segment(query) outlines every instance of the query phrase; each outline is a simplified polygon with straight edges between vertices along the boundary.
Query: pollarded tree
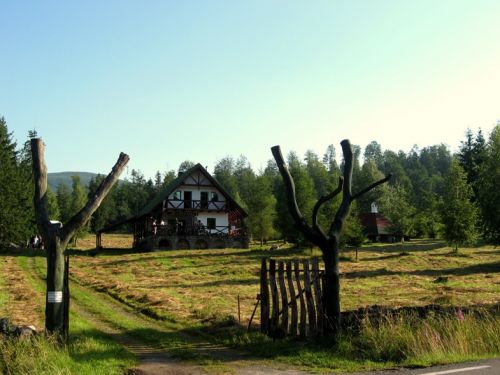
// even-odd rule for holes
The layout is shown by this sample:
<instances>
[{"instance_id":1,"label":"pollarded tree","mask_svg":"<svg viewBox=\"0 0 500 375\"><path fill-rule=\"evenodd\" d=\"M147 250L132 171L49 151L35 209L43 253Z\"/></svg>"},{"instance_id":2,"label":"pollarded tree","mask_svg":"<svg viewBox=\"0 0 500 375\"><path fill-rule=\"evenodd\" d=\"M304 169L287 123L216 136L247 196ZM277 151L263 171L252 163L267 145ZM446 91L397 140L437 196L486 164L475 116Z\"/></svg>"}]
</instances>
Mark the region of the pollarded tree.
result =
<instances>
[{"instance_id":1,"label":"pollarded tree","mask_svg":"<svg viewBox=\"0 0 500 375\"><path fill-rule=\"evenodd\" d=\"M295 199L299 208L305 217L311 217L312 212L316 198L316 193L314 187L314 183L307 171L305 165L300 162L300 160L295 152L290 152L288 156L289 171L294 181L295 186L297 187ZM294 222L293 213L291 216L288 206L285 188L286 184L283 187L283 181L278 180L275 186L275 194L277 202L276 206L277 214L275 226L286 240L300 244L304 239L302 233L297 231Z\"/></svg>"},{"instance_id":2,"label":"pollarded tree","mask_svg":"<svg viewBox=\"0 0 500 375\"><path fill-rule=\"evenodd\" d=\"M470 201L473 193L472 189L467 182L467 177L465 172L457 160L453 160L448 174L445 178L445 185L441 215L444 227L444 237L447 242L455 247L455 251L458 251L458 246L472 242L476 236L476 228L478 215L476 205Z\"/></svg>"},{"instance_id":3,"label":"pollarded tree","mask_svg":"<svg viewBox=\"0 0 500 375\"><path fill-rule=\"evenodd\" d=\"M63 278L65 270L64 252L70 240L78 230L86 224L118 179L129 159L128 155L121 153L119 158L112 170L103 181L92 198L88 200L85 206L60 227L51 223L48 210L47 181L47 169L44 156L45 146L41 139L32 139L31 143L35 190L34 202L36 215L37 226L45 241L47 260L47 288L45 318L45 326L47 331L53 333L64 333L64 328L69 328L64 326L64 313L70 300L63 298Z\"/></svg>"},{"instance_id":4,"label":"pollarded tree","mask_svg":"<svg viewBox=\"0 0 500 375\"><path fill-rule=\"evenodd\" d=\"M272 147L272 152L285 184L288 207L296 226L304 235L310 241L321 249L325 268L323 299L326 321L325 331L339 335L340 331L340 284L339 261L339 239L351 206L352 202L362 195L388 180L390 175L383 179L374 183L353 195L351 187L353 168L353 152L349 140L343 140L341 144L344 156L343 171L343 177L339 178L338 186L335 190L319 199L314 206L312 212L312 226L306 221L299 208L296 197L296 188L291 174L282 156L279 145ZM342 191L342 201L327 232L318 224L318 212L323 204L339 195Z\"/></svg>"}]
</instances>

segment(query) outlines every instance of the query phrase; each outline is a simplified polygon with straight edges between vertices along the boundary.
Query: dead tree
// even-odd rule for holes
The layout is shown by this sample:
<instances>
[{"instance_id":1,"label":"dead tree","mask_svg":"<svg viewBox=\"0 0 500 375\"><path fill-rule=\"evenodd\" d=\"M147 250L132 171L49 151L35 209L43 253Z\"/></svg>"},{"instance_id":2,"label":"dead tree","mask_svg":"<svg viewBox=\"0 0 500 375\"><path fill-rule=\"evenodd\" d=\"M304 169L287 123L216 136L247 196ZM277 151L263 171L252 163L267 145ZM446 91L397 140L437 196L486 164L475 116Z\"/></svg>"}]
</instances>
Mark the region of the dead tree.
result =
<instances>
[{"instance_id":1,"label":"dead tree","mask_svg":"<svg viewBox=\"0 0 500 375\"><path fill-rule=\"evenodd\" d=\"M339 178L338 186L334 191L318 200L313 208L312 217L312 227L308 224L301 213L296 200L294 182L281 153L280 146L275 146L271 148L273 155L283 179L286 191L287 201L289 210L299 231L303 233L306 238L321 249L325 268L325 273L323 293L323 303L325 314L325 323L324 332L336 335L340 334L340 312L339 245L339 240L342 229L349 212L351 203L357 198L390 179L391 174L355 194L351 194L353 159L352 149L349 140L343 140L341 144L344 157L344 164L343 177ZM321 205L332 199L342 192L343 194L342 201L326 234L318 222L318 213Z\"/></svg>"},{"instance_id":2,"label":"dead tree","mask_svg":"<svg viewBox=\"0 0 500 375\"><path fill-rule=\"evenodd\" d=\"M45 328L49 333L63 333L64 311L69 300L63 300L63 283L65 268L64 253L68 243L77 231L85 225L114 185L129 160L128 155L121 153L112 170L102 182L95 194L80 211L61 227L61 224L52 224L49 217L47 199L47 169L44 156L45 146L42 139L31 139L31 146L35 186L35 195L34 200L37 225L44 239L47 259L47 276L46 280L47 288L46 295Z\"/></svg>"}]
</instances>

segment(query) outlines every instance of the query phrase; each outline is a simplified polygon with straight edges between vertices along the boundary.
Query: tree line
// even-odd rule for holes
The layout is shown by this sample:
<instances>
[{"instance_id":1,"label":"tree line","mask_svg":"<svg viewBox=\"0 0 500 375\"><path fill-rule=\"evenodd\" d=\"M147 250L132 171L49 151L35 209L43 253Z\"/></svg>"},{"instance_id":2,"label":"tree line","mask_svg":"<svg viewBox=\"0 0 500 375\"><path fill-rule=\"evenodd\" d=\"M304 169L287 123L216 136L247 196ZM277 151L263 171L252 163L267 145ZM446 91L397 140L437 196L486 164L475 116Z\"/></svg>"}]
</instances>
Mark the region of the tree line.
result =
<instances>
[{"instance_id":1,"label":"tree line","mask_svg":"<svg viewBox=\"0 0 500 375\"><path fill-rule=\"evenodd\" d=\"M455 155L443 144L421 148L414 146L409 152L385 150L376 140L363 147L353 145L353 193L391 173L392 177L388 184L382 185L362 196L353 205L341 238L343 244L360 245L365 239L359 218L360 214L370 212L370 206L375 201L379 211L393 223L392 231L400 236L443 238L455 246L480 239L500 243L500 192L497 186L500 179L500 123L486 139L480 129L476 134L468 129L458 151ZM283 182L275 162L271 158L264 169L254 171L246 156L227 156L217 161L212 174L249 215L246 221L247 231L253 239L261 242L271 239L281 239L300 244L306 242L296 229L287 207ZM36 231L35 227L33 201L33 181L29 140L38 135L33 131L29 132L25 143L18 147L7 127L5 119L0 117L0 243L4 245L23 241ZM157 171L154 178L147 178L138 170L132 170L129 177L115 186L93 216L86 230L95 232L110 224L126 219L136 214L157 194L177 177L178 173L194 165L193 161L183 161L177 170ZM310 149L302 156L293 151L287 153L286 161L295 182L299 208L306 218L310 218L315 202L336 188L343 166L344 160L337 160L335 145L329 145L321 156ZM78 176L72 176L72 187L60 183L55 191L47 191L50 217L63 223L81 209L96 190L104 176L98 174L87 186L83 186ZM320 224L328 224L340 203L339 198L324 204L318 216Z\"/></svg>"}]
</instances>

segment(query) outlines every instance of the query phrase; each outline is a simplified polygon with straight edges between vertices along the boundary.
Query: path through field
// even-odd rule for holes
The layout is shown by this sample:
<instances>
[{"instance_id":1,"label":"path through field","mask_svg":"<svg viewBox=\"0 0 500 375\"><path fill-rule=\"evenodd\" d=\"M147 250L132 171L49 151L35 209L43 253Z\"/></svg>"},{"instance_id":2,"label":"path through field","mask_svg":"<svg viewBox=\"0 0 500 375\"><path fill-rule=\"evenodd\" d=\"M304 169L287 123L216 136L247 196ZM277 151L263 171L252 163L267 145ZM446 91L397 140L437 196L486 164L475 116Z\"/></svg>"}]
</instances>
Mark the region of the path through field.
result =
<instances>
[{"instance_id":1,"label":"path through field","mask_svg":"<svg viewBox=\"0 0 500 375\"><path fill-rule=\"evenodd\" d=\"M208 373L257 374L283 374L298 375L307 373L299 371L272 368L252 357L220 345L216 345L198 337L194 337L184 332L176 332L171 329L163 322L157 321L137 313L130 308L106 295L95 291L72 281L71 286L72 295L71 304L71 310L93 325L97 329L107 334L137 356L139 364L136 368L129 370L129 374L142 374L146 375L167 374L204 374ZM28 263L29 277L42 282L40 273L35 264L42 258L30 257ZM152 340L143 339L148 331L154 336L162 335L166 339L171 338L173 342L170 348L165 348L163 344L158 345ZM105 311L113 311L113 317L106 316ZM187 360L179 359L179 354Z\"/></svg>"}]
</instances>

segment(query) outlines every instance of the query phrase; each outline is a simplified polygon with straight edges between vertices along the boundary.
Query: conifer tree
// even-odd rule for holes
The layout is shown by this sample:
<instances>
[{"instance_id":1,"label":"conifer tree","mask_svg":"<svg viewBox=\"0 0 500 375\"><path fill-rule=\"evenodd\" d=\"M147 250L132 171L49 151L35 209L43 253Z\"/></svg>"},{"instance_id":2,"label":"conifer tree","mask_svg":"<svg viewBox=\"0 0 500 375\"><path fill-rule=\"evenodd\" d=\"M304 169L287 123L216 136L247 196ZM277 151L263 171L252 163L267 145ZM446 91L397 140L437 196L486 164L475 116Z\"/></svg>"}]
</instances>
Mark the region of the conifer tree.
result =
<instances>
[{"instance_id":1,"label":"conifer tree","mask_svg":"<svg viewBox=\"0 0 500 375\"><path fill-rule=\"evenodd\" d=\"M479 169L477 189L478 191L478 203L481 209L481 213L482 223L486 236L496 244L500 244L500 189L499 185L500 179L500 123L493 130L486 145L484 155L484 161Z\"/></svg>"},{"instance_id":2,"label":"conifer tree","mask_svg":"<svg viewBox=\"0 0 500 375\"><path fill-rule=\"evenodd\" d=\"M442 219L444 227L444 239L458 251L458 246L470 243L476 238L477 208L470 200L473 194L472 189L467 182L467 177L465 172L457 160L453 160L448 174L445 179L445 184L444 197L441 212Z\"/></svg>"},{"instance_id":3,"label":"conifer tree","mask_svg":"<svg viewBox=\"0 0 500 375\"><path fill-rule=\"evenodd\" d=\"M16 150L16 144L12 139L12 134L8 132L7 124L4 118L0 116L0 245L9 245L12 243L20 244L26 241L32 233L33 228L32 199L30 195L30 189L25 186L30 181L25 181L27 177L20 164Z\"/></svg>"}]
</instances>

